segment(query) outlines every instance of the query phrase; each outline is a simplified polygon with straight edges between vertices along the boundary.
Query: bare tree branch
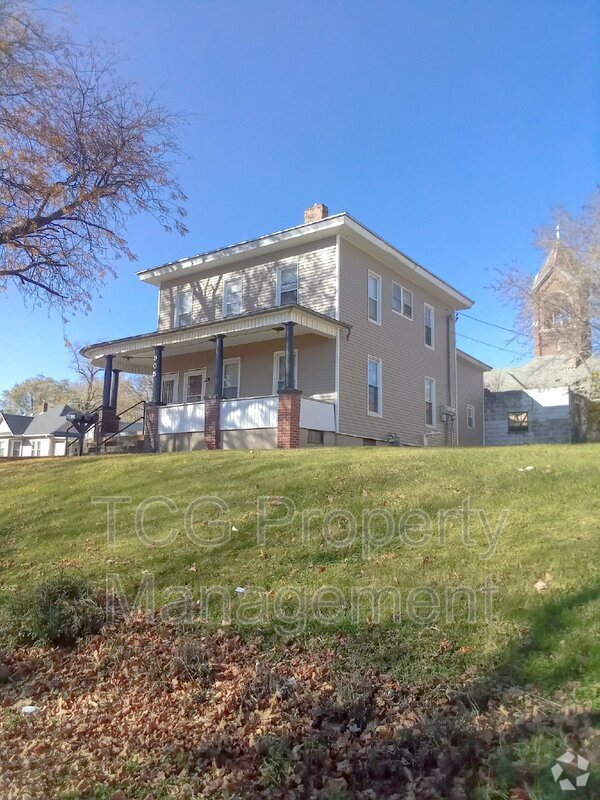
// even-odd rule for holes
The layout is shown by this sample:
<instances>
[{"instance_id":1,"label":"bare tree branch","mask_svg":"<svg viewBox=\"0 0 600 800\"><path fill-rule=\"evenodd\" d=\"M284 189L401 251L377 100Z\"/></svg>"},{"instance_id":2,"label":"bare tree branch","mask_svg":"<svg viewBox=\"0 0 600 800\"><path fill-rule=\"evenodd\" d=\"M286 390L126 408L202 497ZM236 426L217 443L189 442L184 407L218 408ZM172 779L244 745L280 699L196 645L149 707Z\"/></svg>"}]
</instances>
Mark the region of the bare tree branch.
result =
<instances>
[{"instance_id":1,"label":"bare tree branch","mask_svg":"<svg viewBox=\"0 0 600 800\"><path fill-rule=\"evenodd\" d=\"M12 280L20 286L24 295L35 303L46 302L62 310L89 310L93 294L115 272L114 261L121 256L136 259L125 238L127 217L143 212L154 218L165 230L185 233L183 203L186 199L172 172L180 153L175 133L179 120L151 98L143 97L135 87L117 78L115 59L96 46L80 47L65 33L55 30L19 0L0 0L0 291Z\"/></svg>"}]
</instances>

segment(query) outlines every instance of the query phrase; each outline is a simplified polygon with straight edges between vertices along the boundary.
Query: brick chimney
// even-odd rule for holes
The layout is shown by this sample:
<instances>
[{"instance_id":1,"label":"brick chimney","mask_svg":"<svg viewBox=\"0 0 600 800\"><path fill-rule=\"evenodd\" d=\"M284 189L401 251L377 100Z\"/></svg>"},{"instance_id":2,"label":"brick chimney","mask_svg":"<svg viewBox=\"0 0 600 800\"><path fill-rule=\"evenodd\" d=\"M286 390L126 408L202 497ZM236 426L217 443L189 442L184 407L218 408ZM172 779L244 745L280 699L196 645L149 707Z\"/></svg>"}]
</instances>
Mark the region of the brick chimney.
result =
<instances>
[{"instance_id":1,"label":"brick chimney","mask_svg":"<svg viewBox=\"0 0 600 800\"><path fill-rule=\"evenodd\" d=\"M43 406L43 413L47 412L48 410L48 402L46 401L44 401Z\"/></svg>"},{"instance_id":2,"label":"brick chimney","mask_svg":"<svg viewBox=\"0 0 600 800\"><path fill-rule=\"evenodd\" d=\"M305 210L304 215L304 224L316 222L325 219L328 215L328 210L327 206L321 203L316 203L311 207Z\"/></svg>"}]
</instances>

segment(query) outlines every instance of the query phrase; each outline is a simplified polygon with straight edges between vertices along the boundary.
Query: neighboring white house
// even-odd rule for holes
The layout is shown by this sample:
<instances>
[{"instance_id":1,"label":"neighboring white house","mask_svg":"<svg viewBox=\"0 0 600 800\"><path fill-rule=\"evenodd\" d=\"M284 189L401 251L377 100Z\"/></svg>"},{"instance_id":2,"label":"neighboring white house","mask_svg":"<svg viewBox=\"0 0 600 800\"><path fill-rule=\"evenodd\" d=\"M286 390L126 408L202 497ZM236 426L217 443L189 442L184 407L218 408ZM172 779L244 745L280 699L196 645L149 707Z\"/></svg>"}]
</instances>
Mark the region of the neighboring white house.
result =
<instances>
[{"instance_id":1,"label":"neighboring white house","mask_svg":"<svg viewBox=\"0 0 600 800\"><path fill-rule=\"evenodd\" d=\"M0 457L32 457L59 456L65 454L65 447L67 439L71 441L76 438L75 432L69 429L71 424L66 418L67 414L76 410L66 404L49 408L34 416L28 416L11 414L0 411Z\"/></svg>"}]
</instances>

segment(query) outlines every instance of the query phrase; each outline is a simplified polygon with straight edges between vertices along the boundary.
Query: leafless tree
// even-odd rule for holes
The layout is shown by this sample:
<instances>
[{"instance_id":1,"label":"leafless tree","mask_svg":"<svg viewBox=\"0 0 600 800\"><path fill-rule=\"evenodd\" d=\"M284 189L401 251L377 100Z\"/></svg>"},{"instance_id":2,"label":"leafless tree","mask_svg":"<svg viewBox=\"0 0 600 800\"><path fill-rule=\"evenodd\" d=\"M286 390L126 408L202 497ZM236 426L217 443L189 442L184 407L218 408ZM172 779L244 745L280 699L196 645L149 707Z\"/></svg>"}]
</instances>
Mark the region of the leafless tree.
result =
<instances>
[{"instance_id":1,"label":"leafless tree","mask_svg":"<svg viewBox=\"0 0 600 800\"><path fill-rule=\"evenodd\" d=\"M71 369L75 372L79 379L77 385L79 397L78 405L78 409L85 412L89 412L98 407L101 401L102 395L102 382L101 377L102 369L93 365L91 361L80 354L81 344L64 341L71 354Z\"/></svg>"},{"instance_id":2,"label":"leafless tree","mask_svg":"<svg viewBox=\"0 0 600 800\"><path fill-rule=\"evenodd\" d=\"M175 134L178 120L152 99L144 97L134 86L119 79L115 59L100 52L100 47L77 45L67 33L53 29L48 19L17 0L0 0L0 291L14 281L26 297L36 303L50 303L64 314L77 310L89 310L93 294L114 272L114 258L136 259L125 238L125 223L130 214L147 213L165 229L185 233L182 191L172 172L180 154Z\"/></svg>"}]
</instances>

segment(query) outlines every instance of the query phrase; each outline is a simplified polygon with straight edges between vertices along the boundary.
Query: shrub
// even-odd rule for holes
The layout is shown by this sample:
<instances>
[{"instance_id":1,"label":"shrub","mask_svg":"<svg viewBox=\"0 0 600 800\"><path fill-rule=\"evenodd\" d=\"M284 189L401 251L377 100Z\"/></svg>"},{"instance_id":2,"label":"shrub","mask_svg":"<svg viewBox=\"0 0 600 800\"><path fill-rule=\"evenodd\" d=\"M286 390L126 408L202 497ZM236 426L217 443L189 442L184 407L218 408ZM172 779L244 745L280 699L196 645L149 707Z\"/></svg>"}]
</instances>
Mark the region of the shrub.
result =
<instances>
[{"instance_id":1,"label":"shrub","mask_svg":"<svg viewBox=\"0 0 600 800\"><path fill-rule=\"evenodd\" d=\"M4 613L4 625L7 637L17 641L26 641L36 644L72 644L80 637L98 632L104 623L105 615L104 609L91 589L82 578L61 576L43 582L29 590L17 593L10 600Z\"/></svg>"}]
</instances>

